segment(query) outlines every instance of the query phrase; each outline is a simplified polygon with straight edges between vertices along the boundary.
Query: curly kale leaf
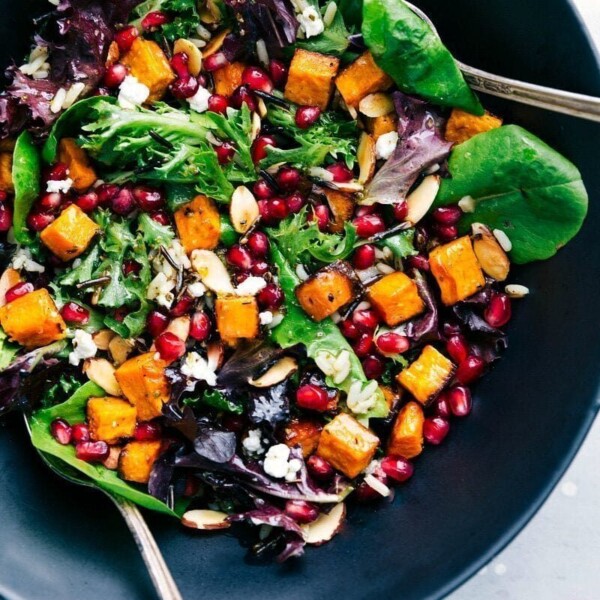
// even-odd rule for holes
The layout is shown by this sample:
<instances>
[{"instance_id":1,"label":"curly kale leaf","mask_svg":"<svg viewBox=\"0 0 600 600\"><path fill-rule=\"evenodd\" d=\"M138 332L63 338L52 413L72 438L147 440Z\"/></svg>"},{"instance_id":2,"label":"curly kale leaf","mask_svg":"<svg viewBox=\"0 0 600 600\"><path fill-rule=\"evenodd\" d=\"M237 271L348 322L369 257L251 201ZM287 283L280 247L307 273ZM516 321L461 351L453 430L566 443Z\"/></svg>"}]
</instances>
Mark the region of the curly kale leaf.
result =
<instances>
[{"instance_id":1,"label":"curly kale leaf","mask_svg":"<svg viewBox=\"0 0 600 600\"><path fill-rule=\"evenodd\" d=\"M172 42L180 38L196 37L196 28L199 22L199 18L196 0L146 0L137 6L134 10L132 16L137 18L131 23L139 27L144 16L151 12L157 11L161 11L167 14L170 18L170 22L163 25L160 29L160 34L168 40Z\"/></svg>"}]
</instances>

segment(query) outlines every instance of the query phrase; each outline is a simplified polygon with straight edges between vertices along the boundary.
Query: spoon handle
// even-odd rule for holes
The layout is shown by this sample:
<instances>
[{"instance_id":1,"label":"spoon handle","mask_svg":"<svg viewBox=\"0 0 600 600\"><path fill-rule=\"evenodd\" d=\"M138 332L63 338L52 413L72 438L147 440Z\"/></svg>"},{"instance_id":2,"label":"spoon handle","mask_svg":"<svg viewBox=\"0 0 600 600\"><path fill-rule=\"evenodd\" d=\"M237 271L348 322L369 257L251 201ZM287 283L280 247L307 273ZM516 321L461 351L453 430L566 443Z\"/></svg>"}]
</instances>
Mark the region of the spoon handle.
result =
<instances>
[{"instance_id":1,"label":"spoon handle","mask_svg":"<svg viewBox=\"0 0 600 600\"><path fill-rule=\"evenodd\" d=\"M153 536L139 509L130 501L117 495L109 494L111 498L121 513L129 528L140 551L160 600L183 600L176 584Z\"/></svg>"},{"instance_id":2,"label":"spoon handle","mask_svg":"<svg viewBox=\"0 0 600 600\"><path fill-rule=\"evenodd\" d=\"M499 76L474 68L459 62L459 66L464 75L466 80L473 89L495 96L553 111L593 121L600 122L600 98L559 90Z\"/></svg>"}]
</instances>

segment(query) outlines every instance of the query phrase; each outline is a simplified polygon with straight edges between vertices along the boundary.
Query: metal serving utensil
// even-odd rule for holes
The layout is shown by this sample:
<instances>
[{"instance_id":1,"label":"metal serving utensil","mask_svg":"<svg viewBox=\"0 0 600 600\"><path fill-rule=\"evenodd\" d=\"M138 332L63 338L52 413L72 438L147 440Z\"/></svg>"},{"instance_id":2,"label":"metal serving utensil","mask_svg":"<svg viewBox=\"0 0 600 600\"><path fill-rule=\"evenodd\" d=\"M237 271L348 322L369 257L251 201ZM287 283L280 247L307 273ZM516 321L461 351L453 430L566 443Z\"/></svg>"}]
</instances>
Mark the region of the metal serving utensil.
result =
<instances>
[{"instance_id":1,"label":"metal serving utensil","mask_svg":"<svg viewBox=\"0 0 600 600\"><path fill-rule=\"evenodd\" d=\"M593 121L600 122L600 98L556 89L520 81L492 74L472 67L457 60L458 65L470 87L478 91L509 100ZM435 34L439 36L436 27L426 13L411 3L406 2L407 6L419 17L429 25Z\"/></svg>"},{"instance_id":2,"label":"metal serving utensil","mask_svg":"<svg viewBox=\"0 0 600 600\"><path fill-rule=\"evenodd\" d=\"M135 504L120 496L107 491L98 486L90 479L64 463L59 459L44 453L36 449L43 462L57 475L74 484L89 487L105 493L113 502L120 512L131 532L141 554L158 596L162 600L183 600L175 582L155 540L142 514ZM25 423L29 433L31 433L26 414L24 417Z\"/></svg>"}]
</instances>

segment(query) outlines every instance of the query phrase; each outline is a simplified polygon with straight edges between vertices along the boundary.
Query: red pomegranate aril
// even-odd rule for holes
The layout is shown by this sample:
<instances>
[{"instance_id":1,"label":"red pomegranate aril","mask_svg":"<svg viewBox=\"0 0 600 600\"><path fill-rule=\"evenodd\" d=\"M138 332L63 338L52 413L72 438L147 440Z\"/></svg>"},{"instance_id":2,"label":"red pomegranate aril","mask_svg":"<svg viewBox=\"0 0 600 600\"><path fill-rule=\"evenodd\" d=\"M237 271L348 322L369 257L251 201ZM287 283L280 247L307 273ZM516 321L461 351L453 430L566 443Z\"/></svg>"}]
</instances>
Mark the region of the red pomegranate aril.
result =
<instances>
[{"instance_id":1,"label":"red pomegranate aril","mask_svg":"<svg viewBox=\"0 0 600 600\"><path fill-rule=\"evenodd\" d=\"M281 88L285 85L287 78L288 71L286 65L281 61L272 58L269 62L269 73L271 78L273 82L276 87Z\"/></svg>"},{"instance_id":2,"label":"red pomegranate aril","mask_svg":"<svg viewBox=\"0 0 600 600\"><path fill-rule=\"evenodd\" d=\"M363 504L372 502L383 499L383 497L379 492L365 482L363 480L357 487L354 493L354 496L358 502ZM385 485L387 485L387 477L385 482L381 476L379 477L375 477L379 480Z\"/></svg>"},{"instance_id":3,"label":"red pomegranate aril","mask_svg":"<svg viewBox=\"0 0 600 600\"><path fill-rule=\"evenodd\" d=\"M216 153L219 164L224 165L229 163L233 159L235 152L235 147L231 143L227 142L223 142L222 144L214 147L215 153Z\"/></svg>"},{"instance_id":4,"label":"red pomegranate aril","mask_svg":"<svg viewBox=\"0 0 600 600\"><path fill-rule=\"evenodd\" d=\"M0 203L4 203L7 199L8 197L8 193L4 190L0 190Z\"/></svg>"},{"instance_id":5,"label":"red pomegranate aril","mask_svg":"<svg viewBox=\"0 0 600 600\"><path fill-rule=\"evenodd\" d=\"M377 379L381 377L384 373L385 367L383 360L379 357L374 355L370 355L363 359L362 363L363 369L365 374L368 379Z\"/></svg>"},{"instance_id":6,"label":"red pomegranate aril","mask_svg":"<svg viewBox=\"0 0 600 600\"><path fill-rule=\"evenodd\" d=\"M102 441L93 442L89 441L87 442L81 442L75 445L75 453L77 458L86 462L101 462L106 459L109 453L109 447L107 443Z\"/></svg>"},{"instance_id":7,"label":"red pomegranate aril","mask_svg":"<svg viewBox=\"0 0 600 600\"><path fill-rule=\"evenodd\" d=\"M41 196L38 202L38 206L41 211L52 211L59 208L61 204L63 199L61 194L57 192L51 192L45 194Z\"/></svg>"},{"instance_id":8,"label":"red pomegranate aril","mask_svg":"<svg viewBox=\"0 0 600 600\"><path fill-rule=\"evenodd\" d=\"M253 189L254 195L259 199L265 200L272 198L275 194L275 192L271 186L264 180L260 180L254 183Z\"/></svg>"},{"instance_id":9,"label":"red pomegranate aril","mask_svg":"<svg viewBox=\"0 0 600 600\"><path fill-rule=\"evenodd\" d=\"M374 205L369 205L371 206L359 206L356 211L355 216L358 217L375 213L377 209L378 208Z\"/></svg>"},{"instance_id":10,"label":"red pomegranate aril","mask_svg":"<svg viewBox=\"0 0 600 600\"><path fill-rule=\"evenodd\" d=\"M381 461L381 469L387 476L397 482L404 482L412 477L414 470L412 463L400 456L394 456L390 455L385 457Z\"/></svg>"},{"instance_id":11,"label":"red pomegranate aril","mask_svg":"<svg viewBox=\"0 0 600 600\"><path fill-rule=\"evenodd\" d=\"M126 216L134 210L136 203L132 191L128 188L121 188L115 197L113 197L111 201L111 208L117 215Z\"/></svg>"},{"instance_id":12,"label":"red pomegranate aril","mask_svg":"<svg viewBox=\"0 0 600 600\"><path fill-rule=\"evenodd\" d=\"M457 364L463 362L469 354L469 346L463 336L459 334L460 335L454 335L449 338L446 343L446 350L452 360Z\"/></svg>"},{"instance_id":13,"label":"red pomegranate aril","mask_svg":"<svg viewBox=\"0 0 600 600\"><path fill-rule=\"evenodd\" d=\"M339 326L342 333L347 339L354 340L358 339L361 333L354 323L353 323L351 319L344 319L346 320L340 321Z\"/></svg>"},{"instance_id":14,"label":"red pomegranate aril","mask_svg":"<svg viewBox=\"0 0 600 600\"><path fill-rule=\"evenodd\" d=\"M146 322L147 329L151 336L154 338L161 334L166 328L169 322L169 318L164 314L156 310L152 310L148 315Z\"/></svg>"},{"instance_id":15,"label":"red pomegranate aril","mask_svg":"<svg viewBox=\"0 0 600 600\"><path fill-rule=\"evenodd\" d=\"M373 338L372 334L366 333L362 333L359 337L357 341L353 344L353 348L356 355L361 358L365 357L371 353L374 345L373 342Z\"/></svg>"},{"instance_id":16,"label":"red pomegranate aril","mask_svg":"<svg viewBox=\"0 0 600 600\"><path fill-rule=\"evenodd\" d=\"M281 307L284 301L284 295L280 286L274 283L269 283L257 294L257 301L262 310L276 310Z\"/></svg>"},{"instance_id":17,"label":"red pomegranate aril","mask_svg":"<svg viewBox=\"0 0 600 600\"><path fill-rule=\"evenodd\" d=\"M98 207L99 203L98 195L94 191L90 191L78 197L75 203L83 212L90 213L94 211Z\"/></svg>"},{"instance_id":18,"label":"red pomegranate aril","mask_svg":"<svg viewBox=\"0 0 600 600\"><path fill-rule=\"evenodd\" d=\"M269 200L263 200L258 200L259 211L262 223L267 225L271 225L277 222L273 217L271 213L270 202Z\"/></svg>"},{"instance_id":19,"label":"red pomegranate aril","mask_svg":"<svg viewBox=\"0 0 600 600\"><path fill-rule=\"evenodd\" d=\"M225 429L233 432L238 433L242 431L246 426L246 422L245 418L241 415L227 414L222 417L222 424Z\"/></svg>"},{"instance_id":20,"label":"red pomegranate aril","mask_svg":"<svg viewBox=\"0 0 600 600\"><path fill-rule=\"evenodd\" d=\"M321 115L321 109L317 106L301 106L296 110L295 117L295 122L297 126L301 129L307 129L317 122Z\"/></svg>"},{"instance_id":21,"label":"red pomegranate aril","mask_svg":"<svg viewBox=\"0 0 600 600\"><path fill-rule=\"evenodd\" d=\"M113 317L116 321L121 322L124 320L129 313L129 309L126 307L120 307L115 310L113 314Z\"/></svg>"},{"instance_id":22,"label":"red pomegranate aril","mask_svg":"<svg viewBox=\"0 0 600 600\"><path fill-rule=\"evenodd\" d=\"M229 264L238 269L243 270L248 270L252 267L253 261L252 257L249 251L246 247L236 244L227 251L226 257Z\"/></svg>"},{"instance_id":23,"label":"red pomegranate aril","mask_svg":"<svg viewBox=\"0 0 600 600\"><path fill-rule=\"evenodd\" d=\"M84 324L88 322L90 318L90 312L85 308L74 302L68 302L61 309L60 313L64 320L70 323Z\"/></svg>"},{"instance_id":24,"label":"red pomegranate aril","mask_svg":"<svg viewBox=\"0 0 600 600\"><path fill-rule=\"evenodd\" d=\"M149 186L140 186L133 187L132 192L138 206L143 212L152 212L161 208L164 206L165 202L164 196L160 190Z\"/></svg>"},{"instance_id":25,"label":"red pomegranate aril","mask_svg":"<svg viewBox=\"0 0 600 600\"><path fill-rule=\"evenodd\" d=\"M266 148L270 146L276 147L276 142L274 138L270 136L259 136L254 142L251 149L252 156L254 163L258 163L261 160L267 156L267 152Z\"/></svg>"},{"instance_id":26,"label":"red pomegranate aril","mask_svg":"<svg viewBox=\"0 0 600 600\"><path fill-rule=\"evenodd\" d=\"M409 268L427 272L431 269L427 257L420 255L415 255L407 258L406 261Z\"/></svg>"},{"instance_id":27,"label":"red pomegranate aril","mask_svg":"<svg viewBox=\"0 0 600 600\"><path fill-rule=\"evenodd\" d=\"M297 214L301 210L305 204L305 199L300 192L295 192L290 195L286 197L285 201L288 208L289 213L293 214Z\"/></svg>"},{"instance_id":28,"label":"red pomegranate aril","mask_svg":"<svg viewBox=\"0 0 600 600\"><path fill-rule=\"evenodd\" d=\"M395 220L402 222L405 220L408 214L408 203L404 200L393 205L393 212Z\"/></svg>"},{"instance_id":29,"label":"red pomegranate aril","mask_svg":"<svg viewBox=\"0 0 600 600\"><path fill-rule=\"evenodd\" d=\"M462 215L462 211L459 207L455 205L446 206L435 208L432 214L433 219L438 223L444 225L455 225L460 219Z\"/></svg>"},{"instance_id":30,"label":"red pomegranate aril","mask_svg":"<svg viewBox=\"0 0 600 600\"><path fill-rule=\"evenodd\" d=\"M266 261L262 260L258 260L252 265L251 270L252 275L260 277L264 275L269 272L270 265Z\"/></svg>"},{"instance_id":31,"label":"red pomegranate aril","mask_svg":"<svg viewBox=\"0 0 600 600\"><path fill-rule=\"evenodd\" d=\"M442 241L451 241L458 237L458 229L456 225L443 225L437 224L433 227L438 236Z\"/></svg>"},{"instance_id":32,"label":"red pomegranate aril","mask_svg":"<svg viewBox=\"0 0 600 600\"><path fill-rule=\"evenodd\" d=\"M50 431L52 436L59 444L63 445L67 445L71 443L72 437L72 428L66 420L58 418L53 420L50 426Z\"/></svg>"},{"instance_id":33,"label":"red pomegranate aril","mask_svg":"<svg viewBox=\"0 0 600 600\"><path fill-rule=\"evenodd\" d=\"M127 26L122 29L116 32L114 36L114 39L118 46L121 53L126 53L131 47L136 38L139 36L139 32L135 26Z\"/></svg>"},{"instance_id":34,"label":"red pomegranate aril","mask_svg":"<svg viewBox=\"0 0 600 600\"><path fill-rule=\"evenodd\" d=\"M90 440L90 434L88 426L84 423L77 423L72 426L72 442L76 444L82 442L86 442Z\"/></svg>"},{"instance_id":35,"label":"red pomegranate aril","mask_svg":"<svg viewBox=\"0 0 600 600\"><path fill-rule=\"evenodd\" d=\"M225 115L229 104L227 97L219 94L214 94L209 97L208 102L208 109L209 111Z\"/></svg>"},{"instance_id":36,"label":"red pomegranate aril","mask_svg":"<svg viewBox=\"0 0 600 600\"><path fill-rule=\"evenodd\" d=\"M449 337L456 335L461 335L461 328L459 324L448 322L444 322L442 328L444 336Z\"/></svg>"},{"instance_id":37,"label":"red pomegranate aril","mask_svg":"<svg viewBox=\"0 0 600 600\"><path fill-rule=\"evenodd\" d=\"M315 521L319 515L318 509L314 506L303 500L287 500L285 507L285 514L300 524L306 524Z\"/></svg>"},{"instance_id":38,"label":"red pomegranate aril","mask_svg":"<svg viewBox=\"0 0 600 600\"><path fill-rule=\"evenodd\" d=\"M268 74L262 69L256 66L247 66L242 73L242 83L253 90L257 90L268 93L272 92L274 86Z\"/></svg>"},{"instance_id":39,"label":"red pomegranate aril","mask_svg":"<svg viewBox=\"0 0 600 600\"><path fill-rule=\"evenodd\" d=\"M134 260L130 259L123 262L122 270L124 275L128 276L129 275L134 275L138 273L141 269L141 265Z\"/></svg>"},{"instance_id":40,"label":"red pomegranate aril","mask_svg":"<svg viewBox=\"0 0 600 600\"><path fill-rule=\"evenodd\" d=\"M423 426L423 434L425 439L429 444L436 445L441 444L449 432L450 426L449 421L438 416L425 419Z\"/></svg>"},{"instance_id":41,"label":"red pomegranate aril","mask_svg":"<svg viewBox=\"0 0 600 600\"><path fill-rule=\"evenodd\" d=\"M352 315L352 321L361 332L372 333L379 324L379 318L376 312L371 309L356 309Z\"/></svg>"},{"instance_id":42,"label":"red pomegranate aril","mask_svg":"<svg viewBox=\"0 0 600 600\"><path fill-rule=\"evenodd\" d=\"M357 235L362 238L368 238L378 233L385 231L386 227L383 219L380 215L374 214L370 214L354 218L353 223L356 228Z\"/></svg>"},{"instance_id":43,"label":"red pomegranate aril","mask_svg":"<svg viewBox=\"0 0 600 600\"><path fill-rule=\"evenodd\" d=\"M116 185L107 183L103 183L98 186L94 190L98 196L99 204L104 205L111 201L119 192L120 188Z\"/></svg>"},{"instance_id":44,"label":"red pomegranate aril","mask_svg":"<svg viewBox=\"0 0 600 600\"><path fill-rule=\"evenodd\" d=\"M230 101L232 107L240 110L242 106L245 102L250 111L257 111L257 105L255 97L247 86L241 85L235 90L231 96Z\"/></svg>"},{"instance_id":45,"label":"red pomegranate aril","mask_svg":"<svg viewBox=\"0 0 600 600\"><path fill-rule=\"evenodd\" d=\"M249 235L247 245L249 249L254 256L258 258L263 258L267 256L269 252L270 248L270 244L268 236L264 232L260 231L254 231Z\"/></svg>"},{"instance_id":46,"label":"red pomegranate aril","mask_svg":"<svg viewBox=\"0 0 600 600\"><path fill-rule=\"evenodd\" d=\"M479 357L475 355L470 355L459 364L455 376L458 381L463 384L468 384L479 378L483 373L485 366L484 361Z\"/></svg>"},{"instance_id":47,"label":"red pomegranate aril","mask_svg":"<svg viewBox=\"0 0 600 600\"><path fill-rule=\"evenodd\" d=\"M326 167L326 170L332 174L334 182L343 183L348 182L352 180L354 176L352 170L347 167L343 162L337 162L333 164Z\"/></svg>"},{"instance_id":48,"label":"red pomegranate aril","mask_svg":"<svg viewBox=\"0 0 600 600\"><path fill-rule=\"evenodd\" d=\"M301 181L301 175L298 169L291 167L282 167L277 174L276 179L277 183L282 190L288 191L292 191L296 189L299 185Z\"/></svg>"},{"instance_id":49,"label":"red pomegranate aril","mask_svg":"<svg viewBox=\"0 0 600 600\"><path fill-rule=\"evenodd\" d=\"M4 205L0 205L0 232L5 232L9 230L12 225L13 219L13 215L12 211L8 206Z\"/></svg>"},{"instance_id":50,"label":"red pomegranate aril","mask_svg":"<svg viewBox=\"0 0 600 600\"><path fill-rule=\"evenodd\" d=\"M310 384L306 384L300 387L299 387L296 393L296 401L298 406L305 409L323 412L327 410L329 402L329 397L326 390L316 385Z\"/></svg>"},{"instance_id":51,"label":"red pomegranate aril","mask_svg":"<svg viewBox=\"0 0 600 600\"><path fill-rule=\"evenodd\" d=\"M452 414L448 400L447 392L443 392L438 398L435 402L434 410L436 415L445 419L448 419Z\"/></svg>"},{"instance_id":52,"label":"red pomegranate aril","mask_svg":"<svg viewBox=\"0 0 600 600\"><path fill-rule=\"evenodd\" d=\"M472 407L472 397L469 388L462 386L454 386L447 390L446 396L449 407L454 416L461 417L467 416L471 411Z\"/></svg>"},{"instance_id":53,"label":"red pomegranate aril","mask_svg":"<svg viewBox=\"0 0 600 600\"><path fill-rule=\"evenodd\" d=\"M116 63L107 67L103 78L103 82L106 87L110 89L114 89L120 86L120 85L128 74L128 71L124 64Z\"/></svg>"},{"instance_id":54,"label":"red pomegranate aril","mask_svg":"<svg viewBox=\"0 0 600 600\"><path fill-rule=\"evenodd\" d=\"M162 427L158 422L152 421L145 422L137 423L134 432L133 436L135 440L140 441L148 441L159 440L162 435Z\"/></svg>"},{"instance_id":55,"label":"red pomegranate aril","mask_svg":"<svg viewBox=\"0 0 600 600\"><path fill-rule=\"evenodd\" d=\"M55 216L49 213L33 210L35 211L30 212L27 218L27 223L28 227L34 231L39 232L43 230L55 220Z\"/></svg>"},{"instance_id":56,"label":"red pomegranate aril","mask_svg":"<svg viewBox=\"0 0 600 600\"><path fill-rule=\"evenodd\" d=\"M327 481L333 478L335 472L330 463L320 456L311 455L306 462L308 472L313 478L319 481Z\"/></svg>"},{"instance_id":57,"label":"red pomegranate aril","mask_svg":"<svg viewBox=\"0 0 600 600\"><path fill-rule=\"evenodd\" d=\"M330 219L330 213L329 208L325 205L315 205L312 210L308 216L308 220L311 221L316 220L319 231L326 232L328 228Z\"/></svg>"},{"instance_id":58,"label":"red pomegranate aril","mask_svg":"<svg viewBox=\"0 0 600 600\"><path fill-rule=\"evenodd\" d=\"M34 291L34 284L27 282L20 282L15 285L7 290L5 294L5 300L7 304L13 301Z\"/></svg>"},{"instance_id":59,"label":"red pomegranate aril","mask_svg":"<svg viewBox=\"0 0 600 600\"><path fill-rule=\"evenodd\" d=\"M170 219L166 211L162 210L158 210L149 214L150 218L156 222L164 226L170 225Z\"/></svg>"},{"instance_id":60,"label":"red pomegranate aril","mask_svg":"<svg viewBox=\"0 0 600 600\"><path fill-rule=\"evenodd\" d=\"M484 313L484 317L487 323L492 327L496 328L501 327L507 324L511 318L512 314L511 301L507 295L503 293L494 293L491 298L490 302Z\"/></svg>"},{"instance_id":61,"label":"red pomegranate aril","mask_svg":"<svg viewBox=\"0 0 600 600\"><path fill-rule=\"evenodd\" d=\"M281 198L274 198L269 201L269 214L272 219L279 220L285 219L289 214L289 210L287 204L285 200Z\"/></svg>"},{"instance_id":62,"label":"red pomegranate aril","mask_svg":"<svg viewBox=\"0 0 600 600\"><path fill-rule=\"evenodd\" d=\"M375 343L379 351L385 354L391 355L400 354L409 350L410 342L408 338L397 333L391 332L386 332L376 337Z\"/></svg>"},{"instance_id":63,"label":"red pomegranate aril","mask_svg":"<svg viewBox=\"0 0 600 600\"><path fill-rule=\"evenodd\" d=\"M176 360L185 354L186 348L185 343L177 336L171 332L165 331L158 336L155 341L155 345L160 357L164 360L171 362Z\"/></svg>"},{"instance_id":64,"label":"red pomegranate aril","mask_svg":"<svg viewBox=\"0 0 600 600\"><path fill-rule=\"evenodd\" d=\"M147 13L141 22L142 28L146 31L153 30L171 21L167 14L159 10Z\"/></svg>"},{"instance_id":65,"label":"red pomegranate aril","mask_svg":"<svg viewBox=\"0 0 600 600\"><path fill-rule=\"evenodd\" d=\"M170 62L170 66L176 74L178 78L186 78L190 76L190 74L188 66L189 62L189 58L187 54L181 52L173 55Z\"/></svg>"},{"instance_id":66,"label":"red pomegranate aril","mask_svg":"<svg viewBox=\"0 0 600 600\"><path fill-rule=\"evenodd\" d=\"M360 270L367 269L371 267L375 264L376 254L375 247L369 244L365 244L365 245L358 247L355 251L353 258L353 264L355 268Z\"/></svg>"},{"instance_id":67,"label":"red pomegranate aril","mask_svg":"<svg viewBox=\"0 0 600 600\"><path fill-rule=\"evenodd\" d=\"M172 94L175 98L184 100L185 99L190 98L195 95L198 90L200 84L197 78L190 76L178 78L170 84L169 88Z\"/></svg>"},{"instance_id":68,"label":"red pomegranate aril","mask_svg":"<svg viewBox=\"0 0 600 600\"><path fill-rule=\"evenodd\" d=\"M194 300L190 295L184 294L176 303L170 310L170 315L173 317L180 317L189 313L194 305Z\"/></svg>"},{"instance_id":69,"label":"red pomegranate aril","mask_svg":"<svg viewBox=\"0 0 600 600\"><path fill-rule=\"evenodd\" d=\"M47 181L57 181L64 180L68 177L69 173L68 165L61 162L57 162L46 170L44 180Z\"/></svg>"},{"instance_id":70,"label":"red pomegranate aril","mask_svg":"<svg viewBox=\"0 0 600 600\"><path fill-rule=\"evenodd\" d=\"M226 66L230 63L223 52L217 52L213 54L204 58L202 66L205 71L211 72L217 70Z\"/></svg>"},{"instance_id":71,"label":"red pomegranate aril","mask_svg":"<svg viewBox=\"0 0 600 600\"><path fill-rule=\"evenodd\" d=\"M208 315L205 312L199 311L192 315L189 335L194 339L201 342L206 340L210 335L212 328L212 324Z\"/></svg>"}]
</instances>

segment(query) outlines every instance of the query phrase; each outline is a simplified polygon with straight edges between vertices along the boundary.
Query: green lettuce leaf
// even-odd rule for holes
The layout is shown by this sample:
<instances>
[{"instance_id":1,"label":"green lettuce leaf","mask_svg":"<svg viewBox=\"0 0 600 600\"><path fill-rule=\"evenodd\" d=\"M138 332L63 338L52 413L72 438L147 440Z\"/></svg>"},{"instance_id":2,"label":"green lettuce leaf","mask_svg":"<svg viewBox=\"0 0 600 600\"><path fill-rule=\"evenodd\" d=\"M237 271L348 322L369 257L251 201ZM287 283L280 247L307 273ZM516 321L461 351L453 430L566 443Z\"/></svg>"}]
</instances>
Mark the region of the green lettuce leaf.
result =
<instances>
[{"instance_id":1,"label":"green lettuce leaf","mask_svg":"<svg viewBox=\"0 0 600 600\"><path fill-rule=\"evenodd\" d=\"M27 228L26 219L33 204L40 194L41 164L39 153L30 134L26 131L18 136L13 155L12 176L15 192L14 196L13 229L15 238L18 243L29 246L33 243L34 237Z\"/></svg>"}]
</instances>

